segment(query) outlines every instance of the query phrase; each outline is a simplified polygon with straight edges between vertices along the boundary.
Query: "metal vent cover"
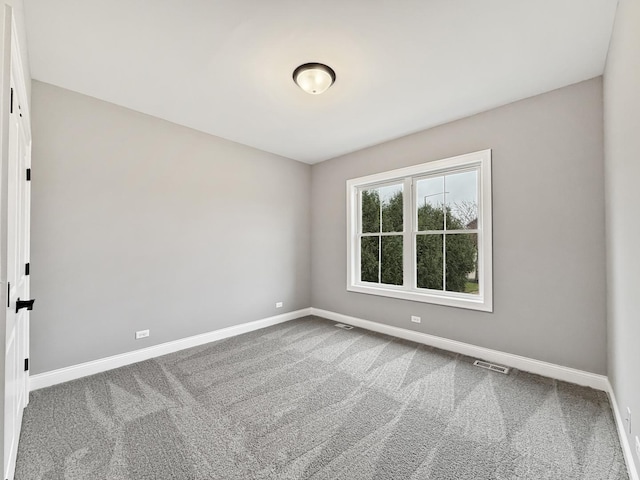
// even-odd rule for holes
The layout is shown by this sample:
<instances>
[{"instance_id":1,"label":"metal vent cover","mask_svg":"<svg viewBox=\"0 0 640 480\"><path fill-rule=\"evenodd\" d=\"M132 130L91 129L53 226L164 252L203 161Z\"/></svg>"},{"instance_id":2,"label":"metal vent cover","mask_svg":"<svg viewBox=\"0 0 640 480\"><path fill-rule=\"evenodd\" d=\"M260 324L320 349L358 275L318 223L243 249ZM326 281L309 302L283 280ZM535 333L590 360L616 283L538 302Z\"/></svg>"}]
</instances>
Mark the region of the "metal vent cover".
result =
<instances>
[{"instance_id":1,"label":"metal vent cover","mask_svg":"<svg viewBox=\"0 0 640 480\"><path fill-rule=\"evenodd\" d=\"M476 360L473 365L500 373L504 374L508 374L510 369L508 367L502 366L479 360Z\"/></svg>"},{"instance_id":2,"label":"metal vent cover","mask_svg":"<svg viewBox=\"0 0 640 480\"><path fill-rule=\"evenodd\" d=\"M340 323L334 325L335 327L347 330L350 330L354 328L353 326Z\"/></svg>"}]
</instances>

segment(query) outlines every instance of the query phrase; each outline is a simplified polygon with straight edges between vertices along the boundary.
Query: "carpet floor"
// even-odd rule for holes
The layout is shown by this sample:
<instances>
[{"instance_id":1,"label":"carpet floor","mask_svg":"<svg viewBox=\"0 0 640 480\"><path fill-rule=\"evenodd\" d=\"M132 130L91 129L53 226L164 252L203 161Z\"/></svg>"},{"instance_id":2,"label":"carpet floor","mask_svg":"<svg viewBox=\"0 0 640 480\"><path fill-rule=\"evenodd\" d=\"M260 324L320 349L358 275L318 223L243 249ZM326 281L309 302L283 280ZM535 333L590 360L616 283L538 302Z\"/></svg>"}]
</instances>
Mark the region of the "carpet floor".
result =
<instances>
[{"instance_id":1,"label":"carpet floor","mask_svg":"<svg viewBox=\"0 0 640 480\"><path fill-rule=\"evenodd\" d=\"M387 480L450 479L620 480L628 478L607 395L598 391L514 370L506 375L474 367L470 358L355 328L348 331L333 327L334 323L315 317L308 317L33 392L24 416L15 479L22 480L309 479Z\"/></svg>"}]
</instances>

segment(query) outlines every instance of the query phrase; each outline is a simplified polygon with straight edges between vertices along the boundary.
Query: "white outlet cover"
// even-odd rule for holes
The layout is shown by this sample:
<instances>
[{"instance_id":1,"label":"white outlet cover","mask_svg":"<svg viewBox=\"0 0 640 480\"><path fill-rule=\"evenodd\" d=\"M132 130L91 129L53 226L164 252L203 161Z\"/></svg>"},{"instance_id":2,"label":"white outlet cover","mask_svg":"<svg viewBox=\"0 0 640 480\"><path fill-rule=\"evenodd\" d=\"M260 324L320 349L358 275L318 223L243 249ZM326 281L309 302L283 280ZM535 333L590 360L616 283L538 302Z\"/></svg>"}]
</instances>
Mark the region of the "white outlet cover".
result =
<instances>
[{"instance_id":1,"label":"white outlet cover","mask_svg":"<svg viewBox=\"0 0 640 480\"><path fill-rule=\"evenodd\" d=\"M150 331L148 330L143 330L141 331L137 331L135 334L135 338L138 339L149 337L150 333Z\"/></svg>"},{"instance_id":2,"label":"white outlet cover","mask_svg":"<svg viewBox=\"0 0 640 480\"><path fill-rule=\"evenodd\" d=\"M411 321L415 323L421 323L421 317L415 316L411 316Z\"/></svg>"},{"instance_id":3,"label":"white outlet cover","mask_svg":"<svg viewBox=\"0 0 640 480\"><path fill-rule=\"evenodd\" d=\"M277 302L276 304L276 308L282 308L283 306L283 302Z\"/></svg>"}]
</instances>

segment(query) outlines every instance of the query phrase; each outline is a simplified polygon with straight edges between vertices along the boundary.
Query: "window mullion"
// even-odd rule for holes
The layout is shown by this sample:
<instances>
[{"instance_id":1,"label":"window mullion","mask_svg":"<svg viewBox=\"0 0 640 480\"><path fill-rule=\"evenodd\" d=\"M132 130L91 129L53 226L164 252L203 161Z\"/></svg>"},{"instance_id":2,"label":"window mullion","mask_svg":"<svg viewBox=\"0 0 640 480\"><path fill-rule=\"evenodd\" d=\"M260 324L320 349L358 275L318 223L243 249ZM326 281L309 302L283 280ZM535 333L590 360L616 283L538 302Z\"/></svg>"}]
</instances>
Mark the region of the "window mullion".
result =
<instances>
[{"instance_id":1,"label":"window mullion","mask_svg":"<svg viewBox=\"0 0 640 480\"><path fill-rule=\"evenodd\" d=\"M382 225L382 204L383 202L381 198L379 198L379 224L378 247L378 283L382 283L381 273L382 269L382 236L381 234L383 230Z\"/></svg>"},{"instance_id":2,"label":"window mullion","mask_svg":"<svg viewBox=\"0 0 640 480\"><path fill-rule=\"evenodd\" d=\"M445 174L443 177L443 206L442 204L443 212L443 226L444 230L443 237L443 260L442 279L443 291L447 291L446 276L446 256L447 250L446 246L447 240L447 234L446 234L448 226L447 215L447 177Z\"/></svg>"},{"instance_id":3,"label":"window mullion","mask_svg":"<svg viewBox=\"0 0 640 480\"><path fill-rule=\"evenodd\" d=\"M403 210L403 284L405 289L413 289L415 286L415 275L411 273L415 271L414 245L413 238L413 232L415 228L414 224L413 211L414 196L413 181L412 177L406 177L404 181Z\"/></svg>"},{"instance_id":4,"label":"window mullion","mask_svg":"<svg viewBox=\"0 0 640 480\"><path fill-rule=\"evenodd\" d=\"M347 194L351 201L355 195L356 205L351 207L348 211L348 214L353 214L355 209L356 219L351 218L351 225L353 225L354 219L356 223L355 231L356 245L352 241L349 246L353 249L352 257L348 268L352 269L349 281L354 281L358 283L362 281L361 262L361 258L362 254L361 249L362 239L361 241L362 231L362 191L360 188L356 188L353 192L348 191Z\"/></svg>"},{"instance_id":5,"label":"window mullion","mask_svg":"<svg viewBox=\"0 0 640 480\"><path fill-rule=\"evenodd\" d=\"M484 236L481 232L483 228L483 223L484 207L483 202L484 198L483 193L483 177L484 173L481 167L476 167L477 177L477 183L476 187L478 192L477 197L477 222L475 231L477 240L477 250L476 273L476 277L479 283L479 295L484 298L485 283L484 272Z\"/></svg>"},{"instance_id":6,"label":"window mullion","mask_svg":"<svg viewBox=\"0 0 640 480\"><path fill-rule=\"evenodd\" d=\"M442 272L443 284L443 291L446 291L446 253L447 251L446 246L447 236L445 233L443 236L443 268Z\"/></svg>"}]
</instances>

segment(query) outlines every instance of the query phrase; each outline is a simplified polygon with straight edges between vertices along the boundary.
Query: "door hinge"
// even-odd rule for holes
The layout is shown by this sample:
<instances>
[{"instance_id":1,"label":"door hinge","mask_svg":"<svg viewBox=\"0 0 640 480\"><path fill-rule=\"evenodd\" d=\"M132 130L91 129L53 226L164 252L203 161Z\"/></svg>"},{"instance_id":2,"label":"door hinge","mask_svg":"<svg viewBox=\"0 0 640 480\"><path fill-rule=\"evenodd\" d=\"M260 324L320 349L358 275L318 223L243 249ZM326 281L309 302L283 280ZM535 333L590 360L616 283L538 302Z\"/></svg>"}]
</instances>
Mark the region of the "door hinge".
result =
<instances>
[{"instance_id":1,"label":"door hinge","mask_svg":"<svg viewBox=\"0 0 640 480\"><path fill-rule=\"evenodd\" d=\"M27 181L31 181L31 168L27 168L26 171L26 179Z\"/></svg>"},{"instance_id":2,"label":"door hinge","mask_svg":"<svg viewBox=\"0 0 640 480\"><path fill-rule=\"evenodd\" d=\"M13 104L14 92L12 87L10 90L10 113L13 113Z\"/></svg>"},{"instance_id":3,"label":"door hinge","mask_svg":"<svg viewBox=\"0 0 640 480\"><path fill-rule=\"evenodd\" d=\"M10 286L10 282L7 282L8 287L7 290L7 307L10 307L10 291L11 287Z\"/></svg>"},{"instance_id":4,"label":"door hinge","mask_svg":"<svg viewBox=\"0 0 640 480\"><path fill-rule=\"evenodd\" d=\"M25 371L29 371L29 358L26 358L24 361L24 369Z\"/></svg>"},{"instance_id":5,"label":"door hinge","mask_svg":"<svg viewBox=\"0 0 640 480\"><path fill-rule=\"evenodd\" d=\"M25 275L28 276L30 275L30 263L26 263L25 266Z\"/></svg>"}]
</instances>

